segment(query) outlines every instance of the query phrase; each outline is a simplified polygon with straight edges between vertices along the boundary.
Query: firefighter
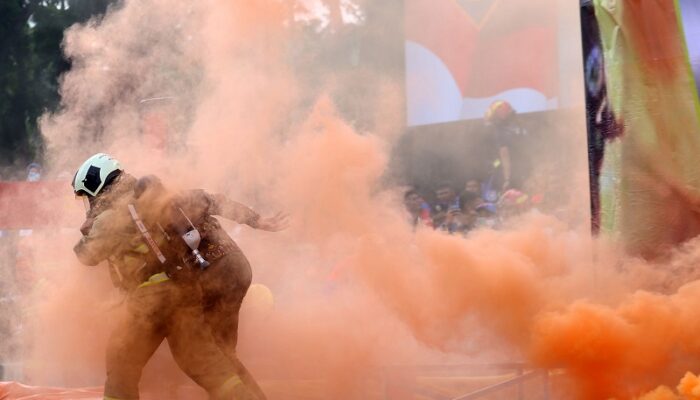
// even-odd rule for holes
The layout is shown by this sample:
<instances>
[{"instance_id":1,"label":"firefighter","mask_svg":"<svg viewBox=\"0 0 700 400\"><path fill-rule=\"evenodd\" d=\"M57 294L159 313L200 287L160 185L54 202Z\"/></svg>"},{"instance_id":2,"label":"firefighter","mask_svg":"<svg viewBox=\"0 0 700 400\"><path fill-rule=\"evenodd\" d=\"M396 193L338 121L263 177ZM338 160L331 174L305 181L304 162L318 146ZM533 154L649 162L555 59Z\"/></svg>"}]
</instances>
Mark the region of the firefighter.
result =
<instances>
[{"instance_id":1,"label":"firefighter","mask_svg":"<svg viewBox=\"0 0 700 400\"><path fill-rule=\"evenodd\" d=\"M489 146L491 155L489 160L491 173L487 181L488 191L495 190L501 195L509 189L523 190L523 186L530 177L534 164L533 154L538 154L534 146L538 144L528 130L518 122L516 110L506 101L499 100L492 103L485 114L484 119L486 125L491 134ZM489 201L495 202L496 198Z\"/></svg>"},{"instance_id":2,"label":"firefighter","mask_svg":"<svg viewBox=\"0 0 700 400\"><path fill-rule=\"evenodd\" d=\"M239 313L242 301L251 284L252 274L250 263L238 246L222 228L215 215L258 229L275 232L287 227L287 217L281 213L265 219L245 205L231 200L222 195L213 195L201 190L189 190L177 192L169 192L156 177L148 176L140 180L136 185L135 192L144 205L144 219L159 227L170 240L167 247L179 264L186 266L184 271L173 271L174 275L186 273L194 274L202 293L204 318L210 327L216 342L231 359L239 363L236 353ZM240 365L242 380L261 397L263 393L250 374ZM201 239L194 249L180 238L195 229Z\"/></svg>"},{"instance_id":3,"label":"firefighter","mask_svg":"<svg viewBox=\"0 0 700 400\"><path fill-rule=\"evenodd\" d=\"M185 266L177 263L177 254L172 251L165 232L147 228L136 210L146 206L135 190L140 185L137 180L124 172L117 161L105 154L100 153L91 157L80 166L73 180L73 189L76 195L84 197L89 204L86 221L81 228L83 236L73 249L81 263L93 266L107 259L113 283L126 293L126 313L109 339L106 358L107 376L104 399L139 399L138 386L143 367L166 337L174 359L182 370L209 393L210 399L265 399L258 386L249 384L252 379L240 362L217 343L204 315L202 289Z\"/></svg>"}]
</instances>

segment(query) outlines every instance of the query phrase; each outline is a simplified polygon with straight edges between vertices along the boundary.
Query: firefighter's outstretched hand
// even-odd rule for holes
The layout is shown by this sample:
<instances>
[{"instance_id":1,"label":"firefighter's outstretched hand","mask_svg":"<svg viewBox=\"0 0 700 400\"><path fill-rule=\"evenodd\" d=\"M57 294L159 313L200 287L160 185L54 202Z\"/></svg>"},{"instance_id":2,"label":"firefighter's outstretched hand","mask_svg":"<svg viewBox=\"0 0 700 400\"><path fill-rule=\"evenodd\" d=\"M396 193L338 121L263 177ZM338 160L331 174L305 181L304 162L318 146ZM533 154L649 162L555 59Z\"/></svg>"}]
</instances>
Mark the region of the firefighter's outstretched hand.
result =
<instances>
[{"instance_id":1,"label":"firefighter's outstretched hand","mask_svg":"<svg viewBox=\"0 0 700 400\"><path fill-rule=\"evenodd\" d=\"M280 231L286 229L289 225L289 219L287 214L280 212L275 215L271 217L260 217L258 220L255 228L267 231L274 232Z\"/></svg>"}]
</instances>

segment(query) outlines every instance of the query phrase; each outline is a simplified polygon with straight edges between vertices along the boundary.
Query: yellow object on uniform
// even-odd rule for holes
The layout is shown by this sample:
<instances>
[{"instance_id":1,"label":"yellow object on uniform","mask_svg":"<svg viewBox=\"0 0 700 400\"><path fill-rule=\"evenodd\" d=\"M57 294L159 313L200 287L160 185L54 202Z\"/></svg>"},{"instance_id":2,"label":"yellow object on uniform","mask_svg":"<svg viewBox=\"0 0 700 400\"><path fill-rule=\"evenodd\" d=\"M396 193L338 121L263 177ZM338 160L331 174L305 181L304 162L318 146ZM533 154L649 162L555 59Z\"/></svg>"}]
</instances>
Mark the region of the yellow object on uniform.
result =
<instances>
[{"instance_id":1,"label":"yellow object on uniform","mask_svg":"<svg viewBox=\"0 0 700 400\"><path fill-rule=\"evenodd\" d=\"M258 317L267 317L273 311L275 302L273 294L269 288L263 284L255 283L250 286L241 306L244 313Z\"/></svg>"},{"instance_id":2,"label":"yellow object on uniform","mask_svg":"<svg viewBox=\"0 0 700 400\"><path fill-rule=\"evenodd\" d=\"M231 394L235 390L238 385L243 385L243 382L239 375L235 374L226 380L216 391L219 394Z\"/></svg>"},{"instance_id":3,"label":"yellow object on uniform","mask_svg":"<svg viewBox=\"0 0 700 400\"><path fill-rule=\"evenodd\" d=\"M139 285L139 288L155 285L169 280L169 278L165 272L161 272L153 275L146 281Z\"/></svg>"},{"instance_id":4,"label":"yellow object on uniform","mask_svg":"<svg viewBox=\"0 0 700 400\"><path fill-rule=\"evenodd\" d=\"M141 243L132 250L134 251L141 254L146 254L150 251L148 247L145 243Z\"/></svg>"}]
</instances>

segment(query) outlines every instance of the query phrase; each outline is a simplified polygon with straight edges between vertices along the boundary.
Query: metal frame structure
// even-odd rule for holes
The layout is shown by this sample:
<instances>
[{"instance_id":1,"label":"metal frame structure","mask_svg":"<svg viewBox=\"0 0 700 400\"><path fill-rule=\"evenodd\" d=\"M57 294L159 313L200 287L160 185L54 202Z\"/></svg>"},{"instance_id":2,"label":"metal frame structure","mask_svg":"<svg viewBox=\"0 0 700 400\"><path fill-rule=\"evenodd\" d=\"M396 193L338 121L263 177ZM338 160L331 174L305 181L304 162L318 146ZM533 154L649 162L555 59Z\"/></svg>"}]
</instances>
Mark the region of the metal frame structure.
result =
<instances>
[{"instance_id":1,"label":"metal frame structure","mask_svg":"<svg viewBox=\"0 0 700 400\"><path fill-rule=\"evenodd\" d=\"M384 399L389 400L409 398L417 396L433 400L472 400L481 399L491 395L495 395L513 387L517 387L517 400L525 400L525 392L524 383L540 377L542 384L542 400L551 400L549 370L534 369L523 363L497 363L495 364L472 364L450 365L420 366L395 366L382 369L382 374L384 385ZM417 378L496 378L504 374L513 376L501 382L486 386L455 397L446 394L442 391L419 383Z\"/></svg>"}]
</instances>

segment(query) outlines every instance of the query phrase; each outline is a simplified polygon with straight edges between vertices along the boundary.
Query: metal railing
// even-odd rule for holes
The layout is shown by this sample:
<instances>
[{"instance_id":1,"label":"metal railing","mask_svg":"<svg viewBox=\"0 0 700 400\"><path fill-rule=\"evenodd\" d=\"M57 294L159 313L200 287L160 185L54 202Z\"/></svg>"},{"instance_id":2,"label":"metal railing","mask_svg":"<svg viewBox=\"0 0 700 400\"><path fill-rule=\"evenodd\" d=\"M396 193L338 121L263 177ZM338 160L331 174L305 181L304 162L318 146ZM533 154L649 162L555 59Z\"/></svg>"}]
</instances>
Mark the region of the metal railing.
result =
<instances>
[{"instance_id":1,"label":"metal railing","mask_svg":"<svg viewBox=\"0 0 700 400\"><path fill-rule=\"evenodd\" d=\"M549 373L545 370L535 370L517 376L509 380L492 385L452 399L450 400L473 400L481 398L488 395L495 394L513 386L518 386L518 400L522 400L524 397L524 392L523 383L528 380L541 376L543 380L543 400L549 400L550 396L549 389Z\"/></svg>"},{"instance_id":2,"label":"metal railing","mask_svg":"<svg viewBox=\"0 0 700 400\"><path fill-rule=\"evenodd\" d=\"M412 398L417 395L433 400L471 400L480 399L510 390L515 390L517 394L508 396L513 399L522 400L526 399L525 384L537 378L541 378L541 389L536 391L542 394L538 397L544 400L550 400L550 391L549 370L536 370L522 363L498 363L496 364L475 364L420 366L398 366L388 367L383 370L384 390L384 398L388 400ZM447 390L440 389L421 381L441 378L449 379L458 378L491 381L499 379L506 379L500 382L481 387L460 395L448 394ZM533 398L532 392L528 394L527 398Z\"/></svg>"},{"instance_id":3,"label":"metal railing","mask_svg":"<svg viewBox=\"0 0 700 400\"><path fill-rule=\"evenodd\" d=\"M514 363L502 364L476 364L417 366L396 366L379 368L368 372L361 380L367 384L368 398L391 400L420 399L441 400L482 400L488 398L519 400L532 399L550 400L550 371L533 369L524 364ZM313 382L317 384L317 394L324 392L324 379L319 371L313 369L306 371L291 371L287 368L281 368L275 372L268 368L268 373L257 377L263 381L267 379L294 382L304 381L308 383ZM7 362L0 366L0 381L22 381L22 363ZM330 398L329 396L319 397L293 396L287 398ZM472 389L464 389L465 386L472 386ZM536 379L541 379L539 386ZM377 388L376 392L369 387ZM464 393L460 394L459 386Z\"/></svg>"}]
</instances>

